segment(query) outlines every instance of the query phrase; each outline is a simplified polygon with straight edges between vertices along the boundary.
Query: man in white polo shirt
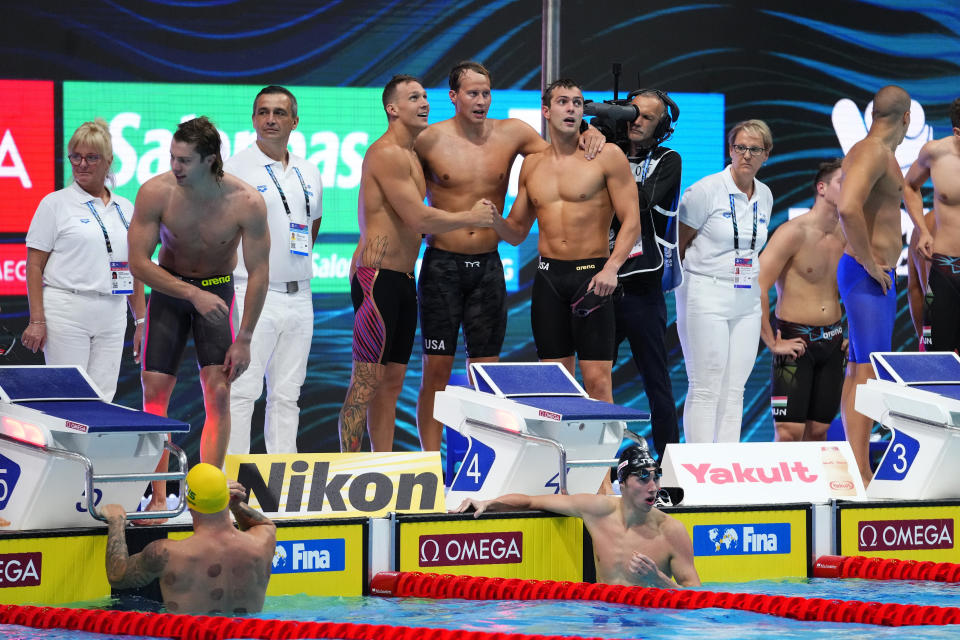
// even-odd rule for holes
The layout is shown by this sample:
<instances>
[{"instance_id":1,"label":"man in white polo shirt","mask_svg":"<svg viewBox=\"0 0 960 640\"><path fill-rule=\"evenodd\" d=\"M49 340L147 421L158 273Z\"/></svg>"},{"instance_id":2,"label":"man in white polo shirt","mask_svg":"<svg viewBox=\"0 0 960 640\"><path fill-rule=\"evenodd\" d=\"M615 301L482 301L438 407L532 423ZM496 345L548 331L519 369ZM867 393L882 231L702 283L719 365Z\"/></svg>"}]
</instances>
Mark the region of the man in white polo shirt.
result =
<instances>
[{"instance_id":1,"label":"man in white polo shirt","mask_svg":"<svg viewBox=\"0 0 960 640\"><path fill-rule=\"evenodd\" d=\"M257 135L256 143L225 161L225 170L258 189L266 202L271 245L269 260L269 287L261 316L251 342L251 360L249 368L233 383L231 391L231 429L228 454L249 454L251 422L255 402L261 395L265 375L267 383L264 437L266 453L293 453L297 451L296 439L299 419L298 399L305 377L313 330L313 313L310 281L312 274L312 250L321 222L321 180L318 168L287 150L288 138L299 122L295 96L285 88L271 85L261 90L255 98L252 119ZM237 317L242 318L246 274L241 243L235 277Z\"/></svg>"}]
</instances>

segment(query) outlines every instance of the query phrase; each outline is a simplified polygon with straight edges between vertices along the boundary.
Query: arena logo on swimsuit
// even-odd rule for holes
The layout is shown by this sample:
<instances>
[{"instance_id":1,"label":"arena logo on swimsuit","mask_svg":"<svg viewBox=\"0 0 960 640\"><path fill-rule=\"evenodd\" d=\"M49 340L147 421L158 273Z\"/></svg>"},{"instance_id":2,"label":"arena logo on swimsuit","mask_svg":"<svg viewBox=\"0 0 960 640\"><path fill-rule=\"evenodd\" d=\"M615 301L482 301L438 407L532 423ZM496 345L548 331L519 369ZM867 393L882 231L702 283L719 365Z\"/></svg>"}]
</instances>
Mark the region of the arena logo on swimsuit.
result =
<instances>
[{"instance_id":1,"label":"arena logo on swimsuit","mask_svg":"<svg viewBox=\"0 0 960 640\"><path fill-rule=\"evenodd\" d=\"M37 586L41 585L42 553L38 552L30 552L26 553L20 553L0 554L0 588Z\"/></svg>"}]
</instances>

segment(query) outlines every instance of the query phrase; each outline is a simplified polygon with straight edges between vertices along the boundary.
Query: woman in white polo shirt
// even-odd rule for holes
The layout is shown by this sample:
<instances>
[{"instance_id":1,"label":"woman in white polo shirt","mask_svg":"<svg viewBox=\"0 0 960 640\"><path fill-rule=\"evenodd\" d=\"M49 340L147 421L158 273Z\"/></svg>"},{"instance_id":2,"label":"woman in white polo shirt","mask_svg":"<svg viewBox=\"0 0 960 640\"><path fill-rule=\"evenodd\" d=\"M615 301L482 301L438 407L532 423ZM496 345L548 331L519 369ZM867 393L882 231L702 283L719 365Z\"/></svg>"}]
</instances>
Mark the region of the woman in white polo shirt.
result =
<instances>
[{"instance_id":1,"label":"woman in white polo shirt","mask_svg":"<svg viewBox=\"0 0 960 640\"><path fill-rule=\"evenodd\" d=\"M113 158L111 137L106 122L99 118L83 124L75 131L68 144L68 159L72 168L73 182L63 189L47 195L40 203L27 232L27 283L30 319L20 342L34 352L42 348L47 365L81 365L110 401L116 390L126 326L125 300L137 321L133 349L134 360L138 362L143 333L145 305L142 284L134 281L129 270L126 229L134 211L130 201L110 191L106 185Z\"/></svg>"},{"instance_id":2,"label":"woman in white polo shirt","mask_svg":"<svg viewBox=\"0 0 960 640\"><path fill-rule=\"evenodd\" d=\"M728 134L730 164L720 172L703 178L684 192L679 209L679 248L685 280L676 293L677 324L688 377L688 390L684 408L683 425L686 442L738 442L740 437L744 387L755 362L760 334L760 295L758 283L758 254L766 242L773 201L770 189L755 177L773 147L770 128L761 120L748 120L735 125Z\"/></svg>"}]
</instances>

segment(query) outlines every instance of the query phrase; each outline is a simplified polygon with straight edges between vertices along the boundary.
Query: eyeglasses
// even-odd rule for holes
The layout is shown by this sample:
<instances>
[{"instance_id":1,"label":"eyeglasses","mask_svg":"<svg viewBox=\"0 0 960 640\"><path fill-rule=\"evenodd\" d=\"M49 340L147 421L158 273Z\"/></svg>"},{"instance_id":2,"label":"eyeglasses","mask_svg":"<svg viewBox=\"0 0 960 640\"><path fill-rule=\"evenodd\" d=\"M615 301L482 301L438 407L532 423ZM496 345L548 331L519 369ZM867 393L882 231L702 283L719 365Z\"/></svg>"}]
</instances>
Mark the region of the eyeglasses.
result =
<instances>
[{"instance_id":1,"label":"eyeglasses","mask_svg":"<svg viewBox=\"0 0 960 640\"><path fill-rule=\"evenodd\" d=\"M96 165L101 159L101 155L93 153L84 155L77 153L72 153L67 156L71 164L76 166L81 164L84 159L88 165Z\"/></svg>"},{"instance_id":2,"label":"eyeglasses","mask_svg":"<svg viewBox=\"0 0 960 640\"><path fill-rule=\"evenodd\" d=\"M643 483L648 482L653 477L655 481L660 481L663 473L662 469L658 467L659 468L653 469L645 468L631 474L635 476Z\"/></svg>"},{"instance_id":3,"label":"eyeglasses","mask_svg":"<svg viewBox=\"0 0 960 640\"><path fill-rule=\"evenodd\" d=\"M766 147L752 146L747 146L739 144L735 144L731 146L737 154L742 155L749 151L751 155L755 156L760 154L766 151Z\"/></svg>"}]
</instances>

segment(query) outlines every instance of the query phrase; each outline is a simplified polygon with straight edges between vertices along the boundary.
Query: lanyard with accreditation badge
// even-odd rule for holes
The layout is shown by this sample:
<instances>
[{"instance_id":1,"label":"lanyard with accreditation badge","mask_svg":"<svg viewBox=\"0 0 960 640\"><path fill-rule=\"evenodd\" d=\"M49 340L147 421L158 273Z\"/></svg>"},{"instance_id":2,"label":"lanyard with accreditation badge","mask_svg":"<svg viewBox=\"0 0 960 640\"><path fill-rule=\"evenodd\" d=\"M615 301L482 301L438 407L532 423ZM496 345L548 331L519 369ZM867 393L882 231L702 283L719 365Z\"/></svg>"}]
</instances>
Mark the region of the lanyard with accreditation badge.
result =
<instances>
[{"instance_id":1,"label":"lanyard with accreditation badge","mask_svg":"<svg viewBox=\"0 0 960 640\"><path fill-rule=\"evenodd\" d=\"M289 225L290 229L289 246L290 253L307 257L310 253L310 239L308 226L290 221ZM266 170L277 189L288 218L292 216L286 197L270 165L264 165ZM309 194L301 173L297 167L292 167L300 182L305 200L306 206L306 215L309 222L310 216L310 203Z\"/></svg>"},{"instance_id":2,"label":"lanyard with accreditation badge","mask_svg":"<svg viewBox=\"0 0 960 640\"><path fill-rule=\"evenodd\" d=\"M653 149L650 149L648 152L642 165L637 168L640 169L640 186L644 185L647 177L648 171L652 158ZM628 255L628 258L632 258L643 255L642 237L638 236L635 244Z\"/></svg>"},{"instance_id":3,"label":"lanyard with accreditation badge","mask_svg":"<svg viewBox=\"0 0 960 640\"><path fill-rule=\"evenodd\" d=\"M733 270L734 288L751 288L756 270L753 257L756 245L758 222L758 201L753 202L753 228L750 249L751 257L740 257L739 236L734 194L729 194L730 208L734 234L734 246L735 252Z\"/></svg>"},{"instance_id":4,"label":"lanyard with accreditation badge","mask_svg":"<svg viewBox=\"0 0 960 640\"><path fill-rule=\"evenodd\" d=\"M112 245L107 230L92 201L87 201L86 204L101 228L106 245L111 273L111 294L122 295L131 295L133 291L133 278L129 268L129 262L113 261ZM118 203L114 201L114 206L125 228L129 226Z\"/></svg>"}]
</instances>

